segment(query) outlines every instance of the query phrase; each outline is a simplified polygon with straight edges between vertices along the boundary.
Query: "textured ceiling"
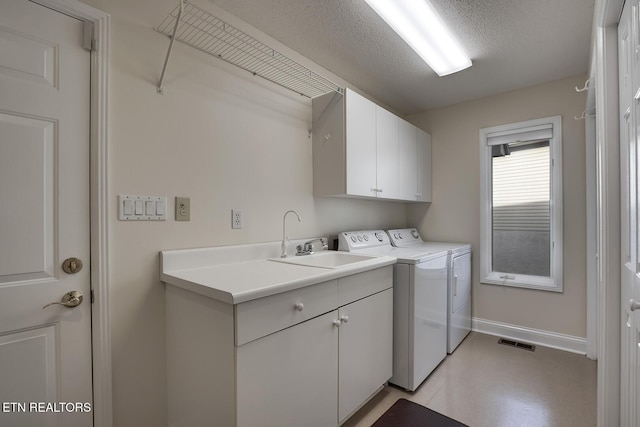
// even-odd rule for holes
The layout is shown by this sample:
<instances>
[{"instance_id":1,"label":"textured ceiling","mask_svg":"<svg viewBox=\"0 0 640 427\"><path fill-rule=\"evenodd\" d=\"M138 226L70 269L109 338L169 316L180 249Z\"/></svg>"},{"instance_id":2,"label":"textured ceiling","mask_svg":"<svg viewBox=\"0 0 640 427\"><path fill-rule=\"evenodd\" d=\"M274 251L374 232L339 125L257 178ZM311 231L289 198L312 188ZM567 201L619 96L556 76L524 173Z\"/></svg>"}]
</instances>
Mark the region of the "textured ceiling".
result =
<instances>
[{"instance_id":1,"label":"textured ceiling","mask_svg":"<svg viewBox=\"0 0 640 427\"><path fill-rule=\"evenodd\" d=\"M587 72L590 49L591 29L595 0L431 0L473 61L473 67L448 76L439 77L401 40L363 0L209 0L215 5L222 8L332 72L403 115L456 103Z\"/></svg>"}]
</instances>

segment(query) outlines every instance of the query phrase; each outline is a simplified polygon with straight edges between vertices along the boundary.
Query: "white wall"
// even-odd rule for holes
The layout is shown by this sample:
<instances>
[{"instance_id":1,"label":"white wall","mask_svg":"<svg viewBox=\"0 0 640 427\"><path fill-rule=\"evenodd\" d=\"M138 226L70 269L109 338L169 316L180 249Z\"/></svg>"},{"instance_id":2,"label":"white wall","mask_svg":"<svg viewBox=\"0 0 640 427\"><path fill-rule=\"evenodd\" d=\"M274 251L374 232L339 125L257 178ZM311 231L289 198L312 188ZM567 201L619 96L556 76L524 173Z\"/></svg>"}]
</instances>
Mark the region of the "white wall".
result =
<instances>
[{"instance_id":1,"label":"white wall","mask_svg":"<svg viewBox=\"0 0 640 427\"><path fill-rule=\"evenodd\" d=\"M164 95L156 95L156 89L169 40L153 30L178 3L172 0L86 0L92 5L112 15L109 148L110 222L110 281L113 349L114 426L158 427L166 425L164 288L159 279L158 251L166 249L225 245L281 240L282 214L289 209L296 209L302 217L302 223L288 217L288 234L292 239L332 234L349 229L406 227L406 206L400 203L339 199L315 199L312 195L311 139L307 137L311 119L311 102L306 98L283 89L181 44L176 44L166 77ZM168 217L166 222L118 222L116 205L118 194L168 196ZM191 197L191 222L175 222L173 213L175 196ZM245 227L241 230L231 230L231 212L232 208L243 209ZM206 1L202 6L215 11Z\"/></svg>"},{"instance_id":2,"label":"white wall","mask_svg":"<svg viewBox=\"0 0 640 427\"><path fill-rule=\"evenodd\" d=\"M581 114L586 103L586 93L575 93L574 86L583 86L586 76L580 75L486 98L428 111L408 118L414 123L432 134L433 178L433 203L428 206L409 206L408 221L418 227L421 234L431 240L470 242L474 251L472 268L473 288L472 315L477 318L586 338L586 260L585 139L584 121L573 119ZM482 284L479 277L480 219L480 195L479 129L483 128L556 115L562 115L563 141L564 248L564 293L558 293Z\"/></svg>"}]
</instances>

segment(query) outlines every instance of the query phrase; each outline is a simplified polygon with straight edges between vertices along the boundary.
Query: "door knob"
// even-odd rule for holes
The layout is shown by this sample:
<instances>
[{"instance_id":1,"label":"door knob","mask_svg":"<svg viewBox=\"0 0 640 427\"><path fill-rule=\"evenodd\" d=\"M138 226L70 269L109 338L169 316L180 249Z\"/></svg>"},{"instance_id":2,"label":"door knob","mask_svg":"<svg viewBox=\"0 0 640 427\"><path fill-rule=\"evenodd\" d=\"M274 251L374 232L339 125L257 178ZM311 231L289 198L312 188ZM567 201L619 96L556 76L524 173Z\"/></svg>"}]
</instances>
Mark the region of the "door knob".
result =
<instances>
[{"instance_id":1,"label":"door knob","mask_svg":"<svg viewBox=\"0 0 640 427\"><path fill-rule=\"evenodd\" d=\"M83 294L79 291L70 291L63 296L61 302L53 302L46 305L42 308L46 308L52 305L62 305L70 308L75 307L81 304L83 300Z\"/></svg>"},{"instance_id":2,"label":"door knob","mask_svg":"<svg viewBox=\"0 0 640 427\"><path fill-rule=\"evenodd\" d=\"M630 299L629 301L630 311L634 311L640 309L640 302L637 301L633 299Z\"/></svg>"}]
</instances>

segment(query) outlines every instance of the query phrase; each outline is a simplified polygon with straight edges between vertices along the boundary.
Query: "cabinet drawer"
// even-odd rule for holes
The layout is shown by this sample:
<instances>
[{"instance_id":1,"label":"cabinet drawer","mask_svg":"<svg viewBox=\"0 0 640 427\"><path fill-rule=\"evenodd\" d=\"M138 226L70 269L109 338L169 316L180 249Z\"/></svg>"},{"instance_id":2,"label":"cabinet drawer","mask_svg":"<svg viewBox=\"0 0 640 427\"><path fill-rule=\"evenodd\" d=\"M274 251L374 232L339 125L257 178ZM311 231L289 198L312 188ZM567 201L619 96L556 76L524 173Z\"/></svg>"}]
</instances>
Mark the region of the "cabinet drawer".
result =
<instances>
[{"instance_id":1,"label":"cabinet drawer","mask_svg":"<svg viewBox=\"0 0 640 427\"><path fill-rule=\"evenodd\" d=\"M386 266L384 267L345 277L339 279L338 292L338 301L339 307L373 294L392 287L393 285L393 266Z\"/></svg>"},{"instance_id":2,"label":"cabinet drawer","mask_svg":"<svg viewBox=\"0 0 640 427\"><path fill-rule=\"evenodd\" d=\"M256 339L299 323L337 308L338 292L337 279L318 284L239 304L235 306L235 345L239 346Z\"/></svg>"}]
</instances>

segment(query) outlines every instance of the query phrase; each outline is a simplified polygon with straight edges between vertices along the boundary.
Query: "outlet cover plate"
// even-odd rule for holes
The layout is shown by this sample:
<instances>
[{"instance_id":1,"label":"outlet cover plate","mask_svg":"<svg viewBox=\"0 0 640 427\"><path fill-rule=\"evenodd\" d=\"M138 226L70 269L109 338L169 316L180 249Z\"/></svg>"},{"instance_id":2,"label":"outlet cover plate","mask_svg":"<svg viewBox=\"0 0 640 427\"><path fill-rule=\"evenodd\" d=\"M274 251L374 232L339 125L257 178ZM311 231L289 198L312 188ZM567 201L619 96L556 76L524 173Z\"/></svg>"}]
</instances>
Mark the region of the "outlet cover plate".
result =
<instances>
[{"instance_id":1,"label":"outlet cover plate","mask_svg":"<svg viewBox=\"0 0 640 427\"><path fill-rule=\"evenodd\" d=\"M190 197L175 197L175 221L190 221Z\"/></svg>"},{"instance_id":2,"label":"outlet cover plate","mask_svg":"<svg viewBox=\"0 0 640 427\"><path fill-rule=\"evenodd\" d=\"M242 229L243 225L243 219L242 210L238 209L232 209L232 229Z\"/></svg>"}]
</instances>

